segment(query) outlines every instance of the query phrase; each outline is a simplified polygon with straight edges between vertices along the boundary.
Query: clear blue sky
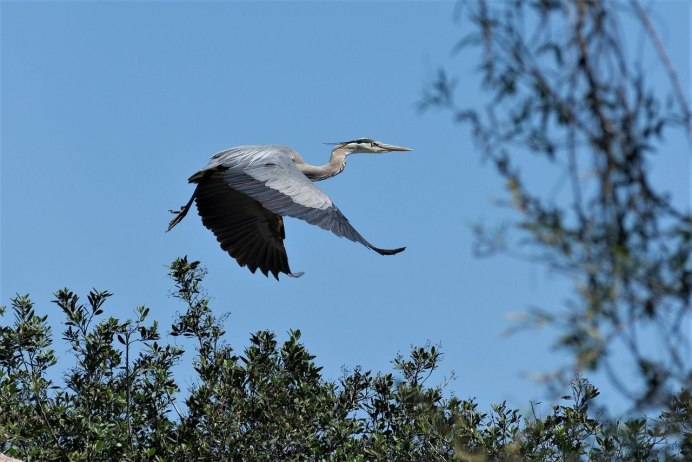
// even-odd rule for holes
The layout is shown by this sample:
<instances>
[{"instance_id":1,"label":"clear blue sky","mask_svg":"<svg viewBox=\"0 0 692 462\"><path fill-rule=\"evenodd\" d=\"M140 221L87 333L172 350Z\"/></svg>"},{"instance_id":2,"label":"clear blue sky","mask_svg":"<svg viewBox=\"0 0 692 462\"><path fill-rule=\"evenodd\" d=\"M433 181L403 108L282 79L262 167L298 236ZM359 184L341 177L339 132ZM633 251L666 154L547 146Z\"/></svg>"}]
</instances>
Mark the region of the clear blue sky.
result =
<instances>
[{"instance_id":1,"label":"clear blue sky","mask_svg":"<svg viewBox=\"0 0 692 462\"><path fill-rule=\"evenodd\" d=\"M146 305L165 331L181 306L167 295L172 288L164 267L179 255L201 260L209 272L205 282L216 313L230 312L227 338L240 351L253 331L271 329L284 339L289 329L302 329L304 342L331 379L339 378L342 366L388 371L395 355L427 341L441 344L446 357L434 382L455 371L458 378L448 388L461 398L476 396L483 407L506 398L513 406L525 407L530 399L545 399L545 390L524 376L556 367L564 359L550 352L551 332L534 332L503 338L499 335L511 325L506 314L535 305L557 308L568 296L565 282L541 268L505 258L473 259L470 224L479 220L492 224L509 216L492 205L504 192L491 167L482 163L466 129L454 125L444 112L417 113L416 103L441 64L457 72L463 104L478 107L485 101L474 72L477 63L452 55L451 49L469 24L453 22L454 2L2 2L2 153L1 302L6 306L14 293L31 293L40 313L49 313L59 339L61 315L50 301L55 290L66 286L84 296L91 287L114 291L105 313L123 318L133 315L136 304ZM351 157L345 173L320 185L366 238L380 247L408 246L404 253L388 258L314 227L288 219L286 244L292 269L307 273L301 278L276 281L240 268L222 249L194 212L169 234L164 232L172 210L187 201L193 189L185 180L219 150L241 144L276 143L292 146L310 163L324 163L330 148L322 144L365 136L413 148L415 152ZM659 18L668 30L663 37L686 83L689 69L689 3L662 4ZM689 156L683 141L681 158L661 164L658 175L689 200ZM192 368L180 367L179 382L191 385ZM58 342L57 353L63 356L66 346ZM610 391L605 400L618 400Z\"/></svg>"}]
</instances>

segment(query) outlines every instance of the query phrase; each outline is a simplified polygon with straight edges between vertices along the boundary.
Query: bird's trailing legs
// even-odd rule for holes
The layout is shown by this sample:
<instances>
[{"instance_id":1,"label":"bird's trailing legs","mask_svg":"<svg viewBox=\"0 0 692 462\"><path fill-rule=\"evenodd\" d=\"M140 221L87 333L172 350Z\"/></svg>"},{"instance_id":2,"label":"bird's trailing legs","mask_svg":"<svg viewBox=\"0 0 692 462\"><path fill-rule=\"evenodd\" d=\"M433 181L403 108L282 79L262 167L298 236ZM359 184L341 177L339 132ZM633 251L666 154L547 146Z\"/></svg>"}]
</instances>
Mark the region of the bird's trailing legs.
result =
<instances>
[{"instance_id":1,"label":"bird's trailing legs","mask_svg":"<svg viewBox=\"0 0 692 462\"><path fill-rule=\"evenodd\" d=\"M196 194L196 189L188 203L181 207L179 211L173 210L168 211L172 213L176 216L171 221L166 231L167 232L177 225L187 214L195 198Z\"/></svg>"}]
</instances>

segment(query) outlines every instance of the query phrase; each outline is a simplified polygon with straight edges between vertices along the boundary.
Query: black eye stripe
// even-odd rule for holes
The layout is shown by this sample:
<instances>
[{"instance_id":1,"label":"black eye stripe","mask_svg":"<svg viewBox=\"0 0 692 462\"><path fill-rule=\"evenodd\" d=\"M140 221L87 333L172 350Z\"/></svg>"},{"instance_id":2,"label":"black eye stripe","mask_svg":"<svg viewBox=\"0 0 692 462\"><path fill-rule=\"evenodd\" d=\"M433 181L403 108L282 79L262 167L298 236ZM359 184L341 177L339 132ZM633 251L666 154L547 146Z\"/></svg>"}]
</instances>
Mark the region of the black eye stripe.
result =
<instances>
[{"instance_id":1,"label":"black eye stripe","mask_svg":"<svg viewBox=\"0 0 692 462\"><path fill-rule=\"evenodd\" d=\"M379 143L376 141L372 139L366 138L361 138L350 141L347 141L339 143L333 143L339 146L344 146L346 145L355 143L360 144L368 144L372 147L376 147Z\"/></svg>"}]
</instances>

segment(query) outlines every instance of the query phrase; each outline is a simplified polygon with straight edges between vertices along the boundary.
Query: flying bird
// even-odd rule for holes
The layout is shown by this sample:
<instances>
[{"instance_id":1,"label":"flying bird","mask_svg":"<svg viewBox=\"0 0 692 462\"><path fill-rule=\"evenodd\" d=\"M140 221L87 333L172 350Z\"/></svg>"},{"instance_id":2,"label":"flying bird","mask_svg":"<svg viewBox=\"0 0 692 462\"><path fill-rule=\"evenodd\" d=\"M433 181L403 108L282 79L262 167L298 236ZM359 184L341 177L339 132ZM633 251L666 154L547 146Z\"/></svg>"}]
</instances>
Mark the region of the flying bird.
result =
<instances>
[{"instance_id":1,"label":"flying bird","mask_svg":"<svg viewBox=\"0 0 692 462\"><path fill-rule=\"evenodd\" d=\"M194 201L204 225L214 233L222 248L242 266L246 266L253 274L258 268L266 277L270 272L277 280L280 272L296 278L304 273L293 273L290 269L284 242L285 237L283 217L288 216L301 219L365 246L382 255L395 255L406 248L384 249L375 247L359 234L328 196L312 183L327 179L341 173L346 165L347 156L358 153L377 154L395 151L412 151L408 148L386 144L367 138L362 138L351 141L336 143L327 164L316 166L306 164L299 153L288 147L280 145L248 145L231 148L215 154L207 165L190 177L188 181L197 185L189 201L177 211L171 210L175 216L168 226L168 232L185 217Z\"/></svg>"}]
</instances>

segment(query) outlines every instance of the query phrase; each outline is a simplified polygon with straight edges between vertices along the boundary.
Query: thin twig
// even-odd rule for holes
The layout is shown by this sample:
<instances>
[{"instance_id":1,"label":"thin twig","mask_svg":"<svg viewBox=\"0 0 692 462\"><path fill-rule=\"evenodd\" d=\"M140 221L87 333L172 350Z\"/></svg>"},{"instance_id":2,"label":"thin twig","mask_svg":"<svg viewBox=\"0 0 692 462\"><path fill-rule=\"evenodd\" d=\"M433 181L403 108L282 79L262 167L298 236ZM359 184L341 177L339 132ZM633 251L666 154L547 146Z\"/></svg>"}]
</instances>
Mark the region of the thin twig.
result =
<instances>
[{"instance_id":1,"label":"thin twig","mask_svg":"<svg viewBox=\"0 0 692 462\"><path fill-rule=\"evenodd\" d=\"M692 115L687 100L676 71L663 45L650 20L648 15L637 0L630 0L636 14L650 38L659 56L665 67L671 81L675 93L682 110L688 135L688 137L692 136Z\"/></svg>"}]
</instances>

